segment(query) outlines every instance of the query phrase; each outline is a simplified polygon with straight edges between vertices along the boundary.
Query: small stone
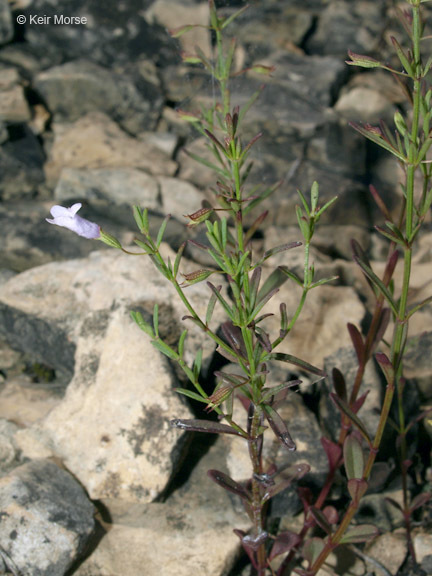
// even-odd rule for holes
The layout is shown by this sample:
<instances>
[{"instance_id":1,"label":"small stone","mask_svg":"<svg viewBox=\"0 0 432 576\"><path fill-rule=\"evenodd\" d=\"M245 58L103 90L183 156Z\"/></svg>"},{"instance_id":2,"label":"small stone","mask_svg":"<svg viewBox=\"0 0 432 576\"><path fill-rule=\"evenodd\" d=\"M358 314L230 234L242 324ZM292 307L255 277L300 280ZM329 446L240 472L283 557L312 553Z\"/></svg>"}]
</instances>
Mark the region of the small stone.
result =
<instances>
[{"instance_id":1,"label":"small stone","mask_svg":"<svg viewBox=\"0 0 432 576\"><path fill-rule=\"evenodd\" d=\"M431 554L432 548L432 534L421 532L414 535L413 539L414 547L416 555L417 562L422 563L427 556Z\"/></svg>"},{"instance_id":2,"label":"small stone","mask_svg":"<svg viewBox=\"0 0 432 576\"><path fill-rule=\"evenodd\" d=\"M37 460L16 468L8 475L0 479L0 507L2 511L2 521L0 525L0 535L3 550L12 561L14 566L23 574L30 576L63 576L82 553L94 528L93 507L81 487L68 472L62 470L51 461Z\"/></svg>"},{"instance_id":3,"label":"small stone","mask_svg":"<svg viewBox=\"0 0 432 576\"><path fill-rule=\"evenodd\" d=\"M25 123L30 121L31 117L31 113L26 99L25 98L23 88L17 85L8 90L4 90L0 91L0 121L14 123Z\"/></svg>"},{"instance_id":4,"label":"small stone","mask_svg":"<svg viewBox=\"0 0 432 576\"><path fill-rule=\"evenodd\" d=\"M406 535L402 533L388 532L377 537L370 543L366 544L365 551L367 555L377 560L392 574L397 574L407 555L407 546ZM374 565L370 562L369 567L373 569Z\"/></svg>"}]
</instances>

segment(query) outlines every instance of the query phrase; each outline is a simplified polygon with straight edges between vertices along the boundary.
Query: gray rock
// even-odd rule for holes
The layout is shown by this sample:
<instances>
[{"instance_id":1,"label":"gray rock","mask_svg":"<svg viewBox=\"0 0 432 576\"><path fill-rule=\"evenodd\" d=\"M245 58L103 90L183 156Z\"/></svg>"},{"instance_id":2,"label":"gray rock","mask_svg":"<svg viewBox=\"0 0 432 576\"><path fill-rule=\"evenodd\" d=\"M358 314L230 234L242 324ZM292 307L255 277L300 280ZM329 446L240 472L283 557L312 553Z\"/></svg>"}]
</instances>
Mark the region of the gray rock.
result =
<instances>
[{"instance_id":1,"label":"gray rock","mask_svg":"<svg viewBox=\"0 0 432 576\"><path fill-rule=\"evenodd\" d=\"M385 8L384 4L379 4L370 1L355 3L345 0L338 0L327 3L319 16L316 29L306 41L306 49L308 53L317 54L331 54L345 57L348 49L361 54L366 53L370 54L373 49L377 47L384 25L384 14Z\"/></svg>"},{"instance_id":2,"label":"gray rock","mask_svg":"<svg viewBox=\"0 0 432 576\"><path fill-rule=\"evenodd\" d=\"M31 118L31 114L29 106L25 97L23 88L20 84L20 79L17 71L13 68L1 68L2 79L0 82L0 122L11 123L24 123L29 122Z\"/></svg>"},{"instance_id":3,"label":"gray rock","mask_svg":"<svg viewBox=\"0 0 432 576\"><path fill-rule=\"evenodd\" d=\"M9 138L0 148L0 197L3 202L13 199L19 199L33 197L44 180L43 164L45 159L43 150L38 140L28 128L24 125L9 126Z\"/></svg>"},{"instance_id":4,"label":"gray rock","mask_svg":"<svg viewBox=\"0 0 432 576\"><path fill-rule=\"evenodd\" d=\"M155 351L149 340L130 319L128 311L139 309L148 318L156 301L160 307L160 332L168 343L175 345L182 329L178 320L185 314L184 306L176 300L167 282L156 273L150 260L144 257L133 259L115 251L94 253L90 260L55 263L30 270L10 280L1 290L1 311L0 330L14 346L24 348L65 377L74 373L64 400L38 425L48 437L47 448L61 458L94 498L113 497L146 502L153 500L164 489L179 461L182 445L177 433L168 423L174 417L190 417L190 411L171 390L177 382L165 357ZM214 345L202 341L202 333L192 324L185 352L185 361L190 365L198 348L204 347L204 366L208 366L214 352ZM201 317L206 316L207 286L197 284L188 288L187 296ZM222 316L220 311L215 313L216 330ZM162 248L174 262L174 254L166 247Z\"/></svg>"},{"instance_id":5,"label":"gray rock","mask_svg":"<svg viewBox=\"0 0 432 576\"><path fill-rule=\"evenodd\" d=\"M51 17L51 25L42 25L32 24L28 18L25 30L25 38L31 46L45 54L45 59L49 58L51 65L81 58L88 58L97 63L110 67L115 63L127 64L142 59L149 59L161 64L174 60L177 45L161 26L149 25L143 12L152 4L150 0L140 1L128 0L120 6L117 2L109 0L102 11L99 5L79 0L71 7L68 0L60 0L54 4L49 0L33 0L31 7L23 11L27 16L31 15ZM74 25L60 24L52 25L55 15L88 18L86 23Z\"/></svg>"},{"instance_id":6,"label":"gray rock","mask_svg":"<svg viewBox=\"0 0 432 576\"><path fill-rule=\"evenodd\" d=\"M11 11L10 5L8 0L0 0L0 45L6 44L8 42L13 39L14 30Z\"/></svg>"},{"instance_id":7,"label":"gray rock","mask_svg":"<svg viewBox=\"0 0 432 576\"><path fill-rule=\"evenodd\" d=\"M150 130L155 128L156 121L161 111L162 99L158 86L148 83L141 77L139 86L125 73L118 73L84 60L80 60L61 65L42 72L35 78L34 87L42 96L49 109L53 113L55 121L61 121L73 122L90 112L97 111L106 113L126 131L131 134L138 134L144 130Z\"/></svg>"},{"instance_id":8,"label":"gray rock","mask_svg":"<svg viewBox=\"0 0 432 576\"><path fill-rule=\"evenodd\" d=\"M63 576L82 553L89 538L94 529L93 506L87 498L81 486L65 471L57 467L53 462L37 460L16 468L8 475L0 479L0 505L2 512L2 520L0 530L2 549L20 573L30 576Z\"/></svg>"},{"instance_id":9,"label":"gray rock","mask_svg":"<svg viewBox=\"0 0 432 576\"><path fill-rule=\"evenodd\" d=\"M48 182L55 186L63 168L89 169L112 168L136 168L155 174L170 176L176 171L177 166L166 154L145 142L137 140L129 136L104 114L97 112L85 116L71 125L55 125L55 136L48 161L45 166Z\"/></svg>"},{"instance_id":10,"label":"gray rock","mask_svg":"<svg viewBox=\"0 0 432 576\"><path fill-rule=\"evenodd\" d=\"M14 436L19 429L17 424L1 418L0 421L0 477L7 474L19 464L19 451L18 451Z\"/></svg>"},{"instance_id":11,"label":"gray rock","mask_svg":"<svg viewBox=\"0 0 432 576\"><path fill-rule=\"evenodd\" d=\"M161 201L158 183L156 179L143 171L132 168L117 168L85 169L65 168L61 173L55 192L55 199L61 203L87 199L97 210L98 205L109 203L115 205L117 214L119 210L126 210L129 222L131 221L132 205L138 205L147 208L152 211L161 210Z\"/></svg>"},{"instance_id":12,"label":"gray rock","mask_svg":"<svg viewBox=\"0 0 432 576\"><path fill-rule=\"evenodd\" d=\"M244 530L249 529L249 521L241 505L236 498L212 482L207 475L207 469L214 468L227 472L224 445L218 440L198 462L188 477L188 481L175 490L164 503L134 504L111 499L101 501L111 517L111 524L103 524L107 532L96 549L78 569L75 576L143 576L143 565L147 576L159 576L162 564L164 576L188 576L196 569L207 576L219 576L230 573L239 553L240 541L233 531L234 527ZM207 444L210 435L194 435L186 461L186 470L180 473L179 481L183 482L191 459L198 456ZM154 553L155 543L158 548L157 558Z\"/></svg>"},{"instance_id":13,"label":"gray rock","mask_svg":"<svg viewBox=\"0 0 432 576\"><path fill-rule=\"evenodd\" d=\"M422 402L429 402L432 398L432 371L430 363L430 359L432 342L432 332L425 332L408 339L406 351L404 357L404 373L407 378L413 378L416 380Z\"/></svg>"}]
</instances>

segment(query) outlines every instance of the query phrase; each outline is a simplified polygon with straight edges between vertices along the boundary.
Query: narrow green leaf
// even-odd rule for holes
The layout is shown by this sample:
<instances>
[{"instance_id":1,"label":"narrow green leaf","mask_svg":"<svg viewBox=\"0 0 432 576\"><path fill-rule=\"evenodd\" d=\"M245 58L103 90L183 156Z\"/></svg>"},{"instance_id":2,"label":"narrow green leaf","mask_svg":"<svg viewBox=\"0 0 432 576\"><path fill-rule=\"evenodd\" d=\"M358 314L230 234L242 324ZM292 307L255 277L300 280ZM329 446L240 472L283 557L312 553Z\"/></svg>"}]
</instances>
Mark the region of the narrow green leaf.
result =
<instances>
[{"instance_id":1,"label":"narrow green leaf","mask_svg":"<svg viewBox=\"0 0 432 576\"><path fill-rule=\"evenodd\" d=\"M379 532L378 528L373 525L359 525L351 528L343 535L341 539L340 544L351 544L368 542L378 536Z\"/></svg>"},{"instance_id":2,"label":"narrow green leaf","mask_svg":"<svg viewBox=\"0 0 432 576\"><path fill-rule=\"evenodd\" d=\"M406 55L396 38L392 36L391 40L396 51L399 59L406 72L408 73L410 77L414 78L414 70L412 65L408 59Z\"/></svg>"},{"instance_id":3,"label":"narrow green leaf","mask_svg":"<svg viewBox=\"0 0 432 576\"><path fill-rule=\"evenodd\" d=\"M208 400L195 392L186 389L180 388L174 388L174 391L178 393L188 397L199 402L207 404Z\"/></svg>"},{"instance_id":4,"label":"narrow green leaf","mask_svg":"<svg viewBox=\"0 0 432 576\"><path fill-rule=\"evenodd\" d=\"M289 278L291 279L297 284L301 287L303 287L303 283L301 279L293 272L292 272L286 267L280 267L281 271Z\"/></svg>"},{"instance_id":5,"label":"narrow green leaf","mask_svg":"<svg viewBox=\"0 0 432 576\"><path fill-rule=\"evenodd\" d=\"M157 248L159 248L161 243L169 220L171 216L172 215L167 215L164 219L161 225L157 236L156 243Z\"/></svg>"},{"instance_id":6,"label":"narrow green leaf","mask_svg":"<svg viewBox=\"0 0 432 576\"><path fill-rule=\"evenodd\" d=\"M153 326L157 339L159 336L159 319L158 312L159 312L157 303L154 304L153 315Z\"/></svg>"},{"instance_id":7,"label":"narrow green leaf","mask_svg":"<svg viewBox=\"0 0 432 576\"><path fill-rule=\"evenodd\" d=\"M303 382L300 380L292 380L271 388L262 388L262 402L270 402L272 398L276 397L279 393L292 387L300 385Z\"/></svg>"},{"instance_id":8,"label":"narrow green leaf","mask_svg":"<svg viewBox=\"0 0 432 576\"><path fill-rule=\"evenodd\" d=\"M347 485L348 491L351 497L354 502L358 503L366 492L368 488L368 484L366 480L362 479L355 479L353 478L348 481Z\"/></svg>"},{"instance_id":9,"label":"narrow green leaf","mask_svg":"<svg viewBox=\"0 0 432 576\"><path fill-rule=\"evenodd\" d=\"M247 10L249 6L247 5L246 5L241 8L235 12L225 20L223 22L221 26L222 30L228 26L229 24L246 10Z\"/></svg>"},{"instance_id":10,"label":"narrow green leaf","mask_svg":"<svg viewBox=\"0 0 432 576\"><path fill-rule=\"evenodd\" d=\"M359 480L363 478L364 464L364 456L362 447L357 437L352 434L345 439L343 449L345 470L348 480L356 479Z\"/></svg>"},{"instance_id":11,"label":"narrow green leaf","mask_svg":"<svg viewBox=\"0 0 432 576\"><path fill-rule=\"evenodd\" d=\"M316 223L318 220L325 211L338 200L338 199L337 195L330 200L320 209L316 215L315 219Z\"/></svg>"},{"instance_id":12,"label":"narrow green leaf","mask_svg":"<svg viewBox=\"0 0 432 576\"><path fill-rule=\"evenodd\" d=\"M263 262L272 256L278 253L297 247L301 246L303 244L300 242L292 242L290 243L286 243L270 249L265 252L263 257L260 263Z\"/></svg>"},{"instance_id":13,"label":"narrow green leaf","mask_svg":"<svg viewBox=\"0 0 432 576\"><path fill-rule=\"evenodd\" d=\"M179 356L177 352L176 352L169 346L166 343L159 339L155 340L152 340L152 345L161 352L168 357L174 360L178 360Z\"/></svg>"},{"instance_id":14,"label":"narrow green leaf","mask_svg":"<svg viewBox=\"0 0 432 576\"><path fill-rule=\"evenodd\" d=\"M142 314L138 312L131 311L130 314L132 318L137 325L142 330L152 338L156 337L155 336L152 326L149 323L144 320Z\"/></svg>"},{"instance_id":15,"label":"narrow green leaf","mask_svg":"<svg viewBox=\"0 0 432 576\"><path fill-rule=\"evenodd\" d=\"M187 334L187 330L183 330L179 340L178 349L178 353L181 359L183 358L184 354L184 344Z\"/></svg>"},{"instance_id":16,"label":"narrow green leaf","mask_svg":"<svg viewBox=\"0 0 432 576\"><path fill-rule=\"evenodd\" d=\"M193 365L193 372L195 380L198 380L201 371L202 361L203 350L199 349L196 354Z\"/></svg>"},{"instance_id":17,"label":"narrow green leaf","mask_svg":"<svg viewBox=\"0 0 432 576\"><path fill-rule=\"evenodd\" d=\"M229 305L213 284L209 282L207 282L207 284L215 295L218 300L230 318L233 319L233 312L230 306Z\"/></svg>"},{"instance_id":18,"label":"narrow green leaf","mask_svg":"<svg viewBox=\"0 0 432 576\"><path fill-rule=\"evenodd\" d=\"M206 159L191 152L184 148L184 152L190 157L199 163L209 168L213 171L217 173L226 178L230 178L230 174L227 171Z\"/></svg>"},{"instance_id":19,"label":"narrow green leaf","mask_svg":"<svg viewBox=\"0 0 432 576\"><path fill-rule=\"evenodd\" d=\"M173 272L173 276L175 280L176 279L178 274L179 266L186 246L186 242L183 242L179 248L177 252L174 264Z\"/></svg>"},{"instance_id":20,"label":"narrow green leaf","mask_svg":"<svg viewBox=\"0 0 432 576\"><path fill-rule=\"evenodd\" d=\"M335 276L328 278L324 278L312 283L309 287L309 289L312 289L329 283L335 281L339 279L339 276Z\"/></svg>"}]
</instances>

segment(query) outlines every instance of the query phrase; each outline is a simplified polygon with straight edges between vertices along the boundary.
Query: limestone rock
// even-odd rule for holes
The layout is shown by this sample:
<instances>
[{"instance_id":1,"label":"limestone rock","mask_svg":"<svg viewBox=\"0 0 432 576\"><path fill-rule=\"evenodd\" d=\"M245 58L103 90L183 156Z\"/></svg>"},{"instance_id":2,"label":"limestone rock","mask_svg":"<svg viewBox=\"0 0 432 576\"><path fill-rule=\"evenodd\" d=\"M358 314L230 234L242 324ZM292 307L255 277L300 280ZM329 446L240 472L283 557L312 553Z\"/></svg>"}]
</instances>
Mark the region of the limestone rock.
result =
<instances>
[{"instance_id":1,"label":"limestone rock","mask_svg":"<svg viewBox=\"0 0 432 576\"><path fill-rule=\"evenodd\" d=\"M191 24L199 25L180 37L180 43L183 50L190 54L195 52L195 47L199 46L200 48L207 57L211 57L210 31L206 28L209 24L209 11L207 2L184 2L180 5L170 0L156 0L145 13L146 19L150 22L157 23L165 28L172 29Z\"/></svg>"},{"instance_id":2,"label":"limestone rock","mask_svg":"<svg viewBox=\"0 0 432 576\"><path fill-rule=\"evenodd\" d=\"M15 346L23 348L52 367L65 379L74 374L64 399L39 425L49 437L47 445L80 480L93 498L116 497L132 500L151 501L164 489L179 461L183 439L169 424L169 419L190 417L189 411L172 389L176 381L165 357L155 351L150 342L129 317L129 311L139 309L149 319L155 301L160 305L160 333L165 340L175 346L181 330L178 320L185 314L166 282L155 273L151 261L146 258L132 259L116 252L96 252L90 260L55 263L31 270L16 277L20 279L12 287L13 278L1 289L1 331ZM205 285L192 285L188 291L188 297L200 315L205 315L206 304ZM192 325L186 347L185 360L190 364L195 352L203 345L201 332ZM204 343L204 364L207 365L214 352L214 345Z\"/></svg>"},{"instance_id":3,"label":"limestone rock","mask_svg":"<svg viewBox=\"0 0 432 576\"><path fill-rule=\"evenodd\" d=\"M60 202L66 202L81 200L87 200L96 208L103 202L108 202L115 205L117 214L119 209L126 211L131 222L132 206L137 205L147 208L151 211L160 210L161 206L159 187L156 178L140 170L133 168L113 168L87 169L65 168L61 173L55 192L55 198Z\"/></svg>"},{"instance_id":4,"label":"limestone rock","mask_svg":"<svg viewBox=\"0 0 432 576\"><path fill-rule=\"evenodd\" d=\"M239 552L240 542L231 529L236 528L248 530L249 522L241 504L219 486L215 486L207 475L207 468L216 468L226 472L226 455L222 443L218 440L199 461L185 483L163 503L133 504L116 500L103 500L103 505L109 513L112 524L104 524L106 534L90 557L77 569L76 576L142 576L144 565L146 576L159 576L162 565L164 576L188 576L195 570L206 576L219 576L230 572ZM201 442L195 435L191 445ZM205 445L209 435L201 435ZM158 551L155 556L155 545Z\"/></svg>"},{"instance_id":5,"label":"limestone rock","mask_svg":"<svg viewBox=\"0 0 432 576\"><path fill-rule=\"evenodd\" d=\"M88 169L107 168L137 168L155 174L170 176L176 171L176 164L172 161L161 151L129 136L104 114L99 112L87 115L71 125L57 125L57 129L49 160L45 166L48 182L55 183L64 168Z\"/></svg>"},{"instance_id":6,"label":"limestone rock","mask_svg":"<svg viewBox=\"0 0 432 576\"><path fill-rule=\"evenodd\" d=\"M28 24L26 28L26 40L34 50L39 50L52 65L67 61L88 58L97 63L109 67L115 64L127 64L143 59L151 59L160 65L174 60L176 45L163 28L154 24L150 26L145 17L145 10L151 4L150 0L139 2L128 0L120 5L114 0L106 2L102 11L100 6L84 0L77 0L72 9L68 0L58 0L54 6L50 0L33 0L31 7L24 11L27 16L32 15L51 17L50 25ZM53 24L55 15L67 15L73 17L87 18L87 22L79 25Z\"/></svg>"},{"instance_id":7,"label":"limestone rock","mask_svg":"<svg viewBox=\"0 0 432 576\"><path fill-rule=\"evenodd\" d=\"M10 5L8 0L0 0L0 45L6 44L8 42L13 38L14 29L11 11Z\"/></svg>"},{"instance_id":8,"label":"limestone rock","mask_svg":"<svg viewBox=\"0 0 432 576\"><path fill-rule=\"evenodd\" d=\"M25 124L9 126L8 134L9 138L0 148L0 196L3 202L11 200L34 197L39 187L44 181L43 163L45 159L43 150L38 140Z\"/></svg>"},{"instance_id":9,"label":"limestone rock","mask_svg":"<svg viewBox=\"0 0 432 576\"><path fill-rule=\"evenodd\" d=\"M18 467L8 475L0 479L0 505L2 512L2 519L0 530L3 551L12 562L11 568L16 567L20 573L30 576L63 576L82 553L90 535L94 529L93 508L80 485L65 471L57 467L52 461L37 460Z\"/></svg>"},{"instance_id":10,"label":"limestone rock","mask_svg":"<svg viewBox=\"0 0 432 576\"><path fill-rule=\"evenodd\" d=\"M26 99L25 98L22 86L17 85L8 90L0 90L0 121L14 123L23 123L28 122L31 118L31 113Z\"/></svg>"},{"instance_id":11,"label":"limestone rock","mask_svg":"<svg viewBox=\"0 0 432 576\"><path fill-rule=\"evenodd\" d=\"M106 113L124 129L131 134L138 134L142 131L154 128L162 103L162 98L158 87L141 79L141 91L132 78L125 73L121 74L112 71L85 60L79 60L51 68L40 73L36 78L34 84L35 89L41 94L49 109L54 115L55 120L73 122L90 112L97 111Z\"/></svg>"},{"instance_id":12,"label":"limestone rock","mask_svg":"<svg viewBox=\"0 0 432 576\"><path fill-rule=\"evenodd\" d=\"M335 106L335 110L348 119L352 121L366 122L376 124L381 120L388 120L392 118L395 110L394 106L386 97L376 90L366 87L358 86L341 95Z\"/></svg>"}]
</instances>

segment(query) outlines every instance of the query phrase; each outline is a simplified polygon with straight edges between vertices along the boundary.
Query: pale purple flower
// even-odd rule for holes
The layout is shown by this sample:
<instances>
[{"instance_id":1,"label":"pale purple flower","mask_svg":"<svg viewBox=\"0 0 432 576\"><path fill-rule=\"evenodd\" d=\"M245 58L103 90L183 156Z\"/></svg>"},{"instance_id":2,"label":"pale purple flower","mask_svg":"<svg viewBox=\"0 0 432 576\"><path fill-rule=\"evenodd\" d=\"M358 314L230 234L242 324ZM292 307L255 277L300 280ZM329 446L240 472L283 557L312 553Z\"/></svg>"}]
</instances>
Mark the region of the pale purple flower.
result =
<instances>
[{"instance_id":1,"label":"pale purple flower","mask_svg":"<svg viewBox=\"0 0 432 576\"><path fill-rule=\"evenodd\" d=\"M83 204L80 203L76 203L68 208L57 205L53 206L50 211L54 219L45 219L48 223L67 228L80 236L90 239L94 239L99 238L101 234L100 227L96 224L78 216L77 213Z\"/></svg>"}]
</instances>

